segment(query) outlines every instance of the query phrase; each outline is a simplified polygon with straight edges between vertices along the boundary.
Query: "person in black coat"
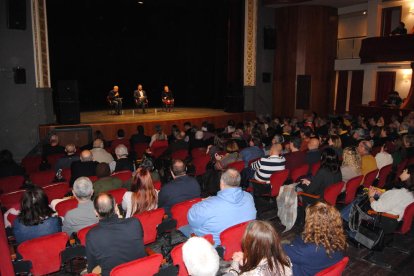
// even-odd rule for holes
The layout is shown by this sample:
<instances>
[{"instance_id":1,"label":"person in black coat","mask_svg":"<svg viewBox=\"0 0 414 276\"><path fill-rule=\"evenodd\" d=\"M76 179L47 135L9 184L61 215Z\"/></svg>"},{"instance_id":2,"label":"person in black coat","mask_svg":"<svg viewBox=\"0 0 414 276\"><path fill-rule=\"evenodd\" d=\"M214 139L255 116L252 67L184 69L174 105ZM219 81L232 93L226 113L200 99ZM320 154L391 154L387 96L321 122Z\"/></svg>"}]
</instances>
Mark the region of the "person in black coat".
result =
<instances>
[{"instance_id":1,"label":"person in black coat","mask_svg":"<svg viewBox=\"0 0 414 276\"><path fill-rule=\"evenodd\" d=\"M85 176L94 176L96 173L96 167L99 163L95 161L93 161L93 157L92 153L88 150L83 150L85 151L82 151L80 156L80 160L75 162L71 163L71 173L70 186L72 187L74 182L78 177Z\"/></svg>"},{"instance_id":2,"label":"person in black coat","mask_svg":"<svg viewBox=\"0 0 414 276\"><path fill-rule=\"evenodd\" d=\"M5 149L1 151L0 152L0 177L14 176L17 175L24 175L25 172L23 168L16 163L13 159L13 155L12 154L9 150Z\"/></svg>"}]
</instances>

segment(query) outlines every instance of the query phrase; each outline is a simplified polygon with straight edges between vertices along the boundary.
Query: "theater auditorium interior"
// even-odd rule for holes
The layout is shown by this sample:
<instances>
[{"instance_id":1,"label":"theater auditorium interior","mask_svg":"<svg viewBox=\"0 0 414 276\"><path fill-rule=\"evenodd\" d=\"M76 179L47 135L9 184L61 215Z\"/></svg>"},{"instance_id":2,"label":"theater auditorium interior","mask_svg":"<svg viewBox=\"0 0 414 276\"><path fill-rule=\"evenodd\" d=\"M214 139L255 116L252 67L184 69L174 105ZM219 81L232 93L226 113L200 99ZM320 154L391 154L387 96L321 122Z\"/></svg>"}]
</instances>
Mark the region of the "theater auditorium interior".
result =
<instances>
[{"instance_id":1,"label":"theater auditorium interior","mask_svg":"<svg viewBox=\"0 0 414 276\"><path fill-rule=\"evenodd\" d=\"M30 0L0 0L0 90L2 94L0 124L0 275L290 275L414 275L414 87L413 83L414 51L414 0Z\"/></svg>"}]
</instances>

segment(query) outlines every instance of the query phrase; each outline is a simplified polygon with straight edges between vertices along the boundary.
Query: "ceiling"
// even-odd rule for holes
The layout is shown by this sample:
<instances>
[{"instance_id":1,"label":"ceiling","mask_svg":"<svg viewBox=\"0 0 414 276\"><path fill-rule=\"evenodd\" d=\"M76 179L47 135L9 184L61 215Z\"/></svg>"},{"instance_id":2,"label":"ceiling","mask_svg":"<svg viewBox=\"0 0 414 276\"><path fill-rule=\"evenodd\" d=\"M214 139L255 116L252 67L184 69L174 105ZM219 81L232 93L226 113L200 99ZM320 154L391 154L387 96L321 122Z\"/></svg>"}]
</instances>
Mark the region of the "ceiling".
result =
<instances>
[{"instance_id":1,"label":"ceiling","mask_svg":"<svg viewBox=\"0 0 414 276\"><path fill-rule=\"evenodd\" d=\"M268 7L272 7L277 8L286 6L301 5L311 5L328 6L338 8L364 3L367 3L367 0L263 0L263 4Z\"/></svg>"}]
</instances>

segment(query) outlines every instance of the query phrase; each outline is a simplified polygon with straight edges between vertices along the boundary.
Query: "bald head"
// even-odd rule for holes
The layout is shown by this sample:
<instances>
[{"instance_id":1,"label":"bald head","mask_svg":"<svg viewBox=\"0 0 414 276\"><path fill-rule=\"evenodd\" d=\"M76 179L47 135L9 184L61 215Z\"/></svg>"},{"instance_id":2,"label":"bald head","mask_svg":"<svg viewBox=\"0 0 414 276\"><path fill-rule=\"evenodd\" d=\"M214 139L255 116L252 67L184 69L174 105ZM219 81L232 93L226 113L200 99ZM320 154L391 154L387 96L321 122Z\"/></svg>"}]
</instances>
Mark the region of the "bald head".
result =
<instances>
[{"instance_id":1,"label":"bald head","mask_svg":"<svg viewBox=\"0 0 414 276\"><path fill-rule=\"evenodd\" d=\"M276 143L275 145L274 143L270 149L270 155L280 155L282 151L282 149L283 149L281 144L280 143Z\"/></svg>"},{"instance_id":2,"label":"bald head","mask_svg":"<svg viewBox=\"0 0 414 276\"><path fill-rule=\"evenodd\" d=\"M115 209L115 201L111 194L101 193L94 200L94 207L97 214L99 215L100 219L107 218L112 216L116 214Z\"/></svg>"},{"instance_id":3,"label":"bald head","mask_svg":"<svg viewBox=\"0 0 414 276\"><path fill-rule=\"evenodd\" d=\"M314 150L319 148L319 143L320 145L319 139L315 138L311 138L308 143L308 149L310 150Z\"/></svg>"},{"instance_id":4,"label":"bald head","mask_svg":"<svg viewBox=\"0 0 414 276\"><path fill-rule=\"evenodd\" d=\"M75 154L76 150L76 146L73 144L67 144L65 148L65 150L68 155L72 155Z\"/></svg>"},{"instance_id":5,"label":"bald head","mask_svg":"<svg viewBox=\"0 0 414 276\"><path fill-rule=\"evenodd\" d=\"M82 162L92 161L93 160L93 156L91 152L92 151L86 150L85 150L81 152L80 158Z\"/></svg>"},{"instance_id":6,"label":"bald head","mask_svg":"<svg viewBox=\"0 0 414 276\"><path fill-rule=\"evenodd\" d=\"M172 171L175 177L181 176L186 174L186 167L183 161L178 159L174 160L173 159L172 166Z\"/></svg>"}]
</instances>

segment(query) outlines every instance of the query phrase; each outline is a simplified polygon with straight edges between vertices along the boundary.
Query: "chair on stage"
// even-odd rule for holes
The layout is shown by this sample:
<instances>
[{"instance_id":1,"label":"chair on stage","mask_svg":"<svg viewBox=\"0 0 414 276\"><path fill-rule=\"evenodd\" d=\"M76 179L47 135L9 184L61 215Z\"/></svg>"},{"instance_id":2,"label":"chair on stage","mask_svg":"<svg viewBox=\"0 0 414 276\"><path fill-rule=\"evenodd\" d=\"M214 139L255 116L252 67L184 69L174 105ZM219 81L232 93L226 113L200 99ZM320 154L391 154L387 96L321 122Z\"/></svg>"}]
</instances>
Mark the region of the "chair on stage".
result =
<instances>
[{"instance_id":1,"label":"chair on stage","mask_svg":"<svg viewBox=\"0 0 414 276\"><path fill-rule=\"evenodd\" d=\"M135 98L134 101L136 107L138 108L142 108L144 114L145 112L146 114L145 110L147 107L148 109L148 100L146 96L144 99Z\"/></svg>"},{"instance_id":2,"label":"chair on stage","mask_svg":"<svg viewBox=\"0 0 414 276\"><path fill-rule=\"evenodd\" d=\"M168 111L166 112L171 112L173 110L174 106L174 99L170 99L172 98L168 99L162 99L163 105L163 110Z\"/></svg>"},{"instance_id":3,"label":"chair on stage","mask_svg":"<svg viewBox=\"0 0 414 276\"><path fill-rule=\"evenodd\" d=\"M112 115L116 114L115 106L113 102L108 95L106 99L109 109L108 110L108 114Z\"/></svg>"}]
</instances>

